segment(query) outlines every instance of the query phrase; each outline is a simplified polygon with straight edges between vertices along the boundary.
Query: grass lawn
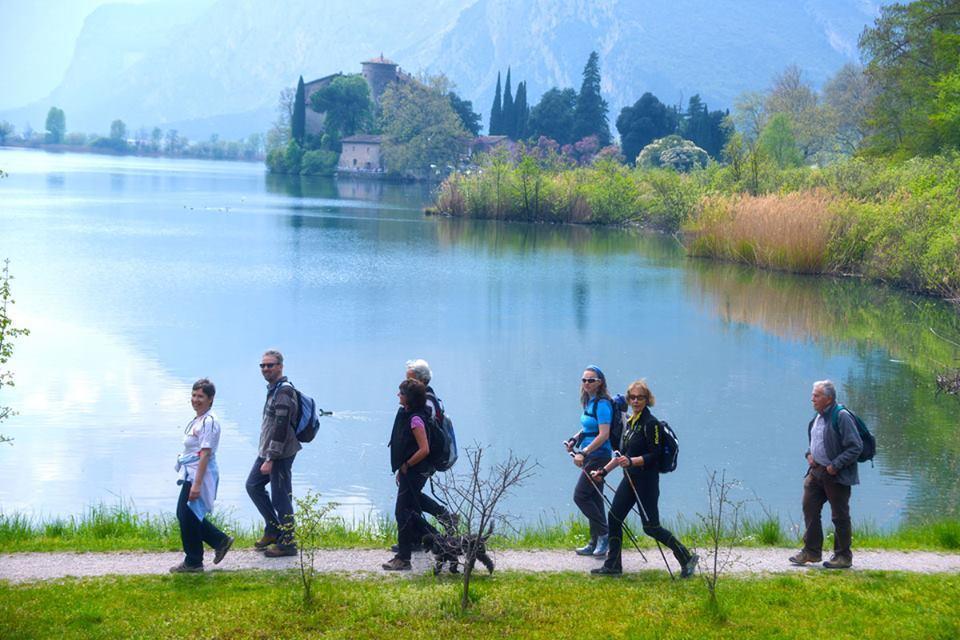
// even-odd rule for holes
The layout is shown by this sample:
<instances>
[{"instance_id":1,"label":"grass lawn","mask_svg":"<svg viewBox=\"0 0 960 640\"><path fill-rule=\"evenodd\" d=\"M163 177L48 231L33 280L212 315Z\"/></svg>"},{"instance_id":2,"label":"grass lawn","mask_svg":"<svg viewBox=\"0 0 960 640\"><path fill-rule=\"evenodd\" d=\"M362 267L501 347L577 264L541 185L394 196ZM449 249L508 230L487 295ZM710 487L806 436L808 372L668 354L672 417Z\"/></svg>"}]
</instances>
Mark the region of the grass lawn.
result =
<instances>
[{"instance_id":1,"label":"grass lawn","mask_svg":"<svg viewBox=\"0 0 960 640\"><path fill-rule=\"evenodd\" d=\"M545 638L737 638L893 638L954 639L960 637L960 576L887 573L814 573L810 575L723 579L719 586L719 610L710 607L702 579L673 583L666 576L652 572L611 579L574 574L535 575L506 573L477 577L472 587L472 608L464 615L459 610L460 584L452 578L319 576L316 582L314 604L303 605L297 573L219 572L215 574L74 579L17 586L0 585L0 638L314 638Z\"/></svg>"}]
</instances>

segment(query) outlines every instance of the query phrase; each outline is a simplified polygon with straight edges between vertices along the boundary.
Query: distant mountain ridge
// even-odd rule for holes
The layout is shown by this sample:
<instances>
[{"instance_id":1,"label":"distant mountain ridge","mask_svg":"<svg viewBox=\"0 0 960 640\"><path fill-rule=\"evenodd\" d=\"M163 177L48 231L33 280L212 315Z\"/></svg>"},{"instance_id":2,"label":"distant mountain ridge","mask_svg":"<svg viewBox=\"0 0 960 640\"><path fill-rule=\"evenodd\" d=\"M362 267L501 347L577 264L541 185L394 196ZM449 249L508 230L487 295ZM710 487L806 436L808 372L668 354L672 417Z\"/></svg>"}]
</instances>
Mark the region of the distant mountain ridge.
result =
<instances>
[{"instance_id":1,"label":"distant mountain ridge","mask_svg":"<svg viewBox=\"0 0 960 640\"><path fill-rule=\"evenodd\" d=\"M368 0L289 0L281 5L260 0L172 0L142 5L103 5L88 18L64 81L47 99L0 115L20 128L27 122L41 130L50 105L65 109L69 131L105 132L114 118L124 119L131 131L143 126L174 128L196 140L214 133L231 139L269 128L281 88L294 85L299 74L308 80L338 71L358 72L360 61L383 53L409 71L445 72L486 121L498 72L511 66L514 83L526 79L531 105L551 86L580 86L580 73L591 49L600 52L603 91L610 105L611 125L620 109L650 90L667 103L676 103L698 92L712 108L726 108L742 91L763 89L774 74L793 62L818 86L845 62L857 60L856 37L878 14L880 2L865 0L429 0L415 5Z\"/></svg>"}]
</instances>

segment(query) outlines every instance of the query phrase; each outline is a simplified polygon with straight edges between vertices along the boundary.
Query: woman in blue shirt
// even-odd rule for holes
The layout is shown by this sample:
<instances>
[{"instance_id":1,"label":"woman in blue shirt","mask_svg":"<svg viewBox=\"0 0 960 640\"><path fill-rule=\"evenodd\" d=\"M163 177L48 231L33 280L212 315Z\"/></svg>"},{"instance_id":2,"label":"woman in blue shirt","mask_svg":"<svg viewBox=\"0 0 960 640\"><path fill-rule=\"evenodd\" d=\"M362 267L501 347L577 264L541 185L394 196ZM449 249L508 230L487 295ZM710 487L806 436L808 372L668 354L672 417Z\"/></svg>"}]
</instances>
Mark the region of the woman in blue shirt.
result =
<instances>
[{"instance_id":1,"label":"woman in blue shirt","mask_svg":"<svg viewBox=\"0 0 960 640\"><path fill-rule=\"evenodd\" d=\"M573 463L581 469L574 493L574 501L589 522L590 540L585 546L576 550L577 555L604 557L608 549L608 528L602 495L603 485L602 477L596 485L589 477L590 472L604 467L612 457L612 450L609 438L613 407L608 391L604 374L598 367L591 365L584 370L581 381L580 399L583 411L580 417L581 427L579 432L566 441L567 450L574 454Z\"/></svg>"}]
</instances>

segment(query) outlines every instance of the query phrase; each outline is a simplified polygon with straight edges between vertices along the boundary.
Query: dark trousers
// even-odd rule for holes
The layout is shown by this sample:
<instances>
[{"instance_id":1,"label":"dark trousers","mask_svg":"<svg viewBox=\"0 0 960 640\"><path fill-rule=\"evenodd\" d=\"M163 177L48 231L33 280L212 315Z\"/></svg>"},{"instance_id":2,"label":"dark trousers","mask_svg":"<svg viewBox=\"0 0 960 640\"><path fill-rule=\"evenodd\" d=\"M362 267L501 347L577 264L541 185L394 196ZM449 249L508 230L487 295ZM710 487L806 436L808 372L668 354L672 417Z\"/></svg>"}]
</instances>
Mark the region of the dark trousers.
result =
<instances>
[{"instance_id":1,"label":"dark trousers","mask_svg":"<svg viewBox=\"0 0 960 640\"><path fill-rule=\"evenodd\" d=\"M588 477L591 471L601 469L611 458L599 456L589 458L585 461L574 490L573 498L575 503L588 520L591 540L595 540L599 536L607 535L608 529L603 497L600 492L605 488L603 482L596 484Z\"/></svg>"},{"instance_id":2,"label":"dark trousers","mask_svg":"<svg viewBox=\"0 0 960 640\"><path fill-rule=\"evenodd\" d=\"M247 492L265 522L264 536L277 536L278 544L285 545L293 544L294 510L292 500L292 466L295 456L274 460L270 475L261 474L260 468L264 461L263 457L257 457L246 481ZM270 493L268 496L265 486L270 483Z\"/></svg>"},{"instance_id":3,"label":"dark trousers","mask_svg":"<svg viewBox=\"0 0 960 640\"><path fill-rule=\"evenodd\" d=\"M192 483L185 481L182 485L177 505L176 513L179 523L182 546L185 553L185 564L192 566L202 566L204 553L203 546L204 542L214 549L224 542L228 536L206 519L200 520L194 512L188 507L188 498Z\"/></svg>"},{"instance_id":4,"label":"dark trousers","mask_svg":"<svg viewBox=\"0 0 960 640\"><path fill-rule=\"evenodd\" d=\"M636 503L639 495L641 510L641 520L644 533L671 549L678 562L683 565L690 559L690 552L679 542L670 531L661 526L659 519L658 501L659 497L659 473L655 470L632 472L631 477L636 488L636 497L627 477L623 477L616 490L609 514L610 549L605 564L612 568L621 568L622 529L625 520Z\"/></svg>"},{"instance_id":5,"label":"dark trousers","mask_svg":"<svg viewBox=\"0 0 960 640\"><path fill-rule=\"evenodd\" d=\"M826 501L830 503L832 520L835 528L834 545L834 554L852 561L851 541L852 535L849 505L851 486L838 483L836 477L829 474L823 466L811 467L804 481L802 504L805 523L804 550L815 557L822 554L823 534L821 519L822 508Z\"/></svg>"},{"instance_id":6,"label":"dark trousers","mask_svg":"<svg viewBox=\"0 0 960 640\"><path fill-rule=\"evenodd\" d=\"M398 530L398 546L397 557L406 560L411 559L412 547L427 533L437 534L437 530L433 527L423 518L422 509L424 498L422 491L428 476L410 469L407 474L397 473L398 489L395 507L395 514Z\"/></svg>"}]
</instances>

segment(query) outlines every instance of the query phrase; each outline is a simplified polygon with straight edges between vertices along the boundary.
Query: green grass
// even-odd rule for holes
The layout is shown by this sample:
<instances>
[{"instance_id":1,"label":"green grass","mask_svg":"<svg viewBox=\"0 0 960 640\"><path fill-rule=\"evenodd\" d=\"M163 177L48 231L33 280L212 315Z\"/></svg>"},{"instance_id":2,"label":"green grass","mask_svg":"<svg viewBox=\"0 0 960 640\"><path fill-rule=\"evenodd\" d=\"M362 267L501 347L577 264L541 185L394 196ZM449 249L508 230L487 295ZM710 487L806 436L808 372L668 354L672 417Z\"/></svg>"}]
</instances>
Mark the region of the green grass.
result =
<instances>
[{"instance_id":1,"label":"green grass","mask_svg":"<svg viewBox=\"0 0 960 640\"><path fill-rule=\"evenodd\" d=\"M153 515L137 512L131 503L119 503L112 506L102 504L90 507L82 515L47 519L32 519L20 514L0 514L0 552L51 551L109 551L136 550L155 551L180 549L179 527L175 517L169 514ZM871 523L854 523L854 545L861 548L960 551L960 520L945 520L919 523L909 523L891 531L883 531ZM559 521L542 521L524 527L515 532L499 532L492 543L493 547L523 549L567 549L582 545L589 533L584 519L572 518ZM320 537L322 548L384 548L396 540L396 527L392 519L382 517L350 522L335 517L328 520ZM777 514L743 520L740 533L730 541L739 546L793 546L799 544L799 528L795 525L785 526ZM261 533L256 523L240 523L228 515L216 518L218 526L236 537L240 546L249 546ZM665 523L682 541L699 546L707 546L707 534L702 525L694 521L680 520ZM643 535L640 523L634 518L627 523L638 536L642 547L653 548L653 540Z\"/></svg>"},{"instance_id":2,"label":"green grass","mask_svg":"<svg viewBox=\"0 0 960 640\"><path fill-rule=\"evenodd\" d=\"M571 574L540 575L500 573L473 581L471 609L463 615L459 610L459 583L450 578L321 576L316 582L314 605L302 605L295 573L219 572L199 575L73 579L16 586L0 585L0 638L42 638L308 638L560 638L784 638L956 638L960 632L960 576L883 573L849 573L725 579L718 585L719 608L708 607L707 590L700 579L673 583L663 574L648 572L611 580Z\"/></svg>"}]
</instances>

